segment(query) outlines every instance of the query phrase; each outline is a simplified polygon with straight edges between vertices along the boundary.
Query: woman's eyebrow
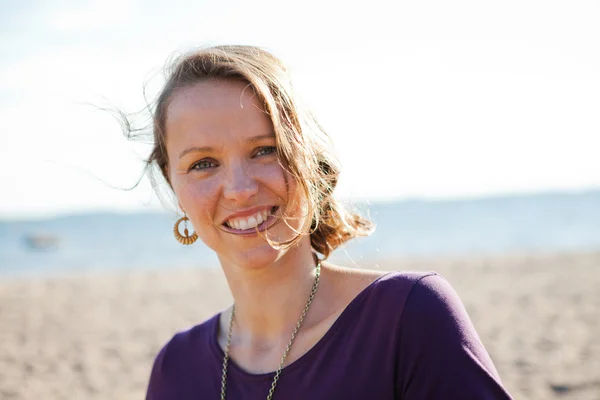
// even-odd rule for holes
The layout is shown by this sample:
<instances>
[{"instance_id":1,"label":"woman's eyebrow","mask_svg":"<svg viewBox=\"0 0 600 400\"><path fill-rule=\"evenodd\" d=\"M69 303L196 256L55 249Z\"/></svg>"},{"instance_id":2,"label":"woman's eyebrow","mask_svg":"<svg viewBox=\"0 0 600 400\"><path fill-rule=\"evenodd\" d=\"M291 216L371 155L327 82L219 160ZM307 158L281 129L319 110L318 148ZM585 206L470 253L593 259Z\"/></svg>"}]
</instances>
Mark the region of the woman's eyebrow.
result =
<instances>
[{"instance_id":1,"label":"woman's eyebrow","mask_svg":"<svg viewBox=\"0 0 600 400\"><path fill-rule=\"evenodd\" d=\"M249 144L250 143L255 143L255 142L263 140L263 139L274 138L276 137L274 133L267 133L269 134L265 134L252 137L247 140Z\"/></svg>"},{"instance_id":2,"label":"woman's eyebrow","mask_svg":"<svg viewBox=\"0 0 600 400\"><path fill-rule=\"evenodd\" d=\"M184 150L179 154L179 159L192 152L210 152L215 150L215 148L208 146L201 147L191 147ZM268 134L258 135L250 138L246 141L249 143L254 143L265 139L272 138L276 137L274 133L270 133Z\"/></svg>"}]
</instances>

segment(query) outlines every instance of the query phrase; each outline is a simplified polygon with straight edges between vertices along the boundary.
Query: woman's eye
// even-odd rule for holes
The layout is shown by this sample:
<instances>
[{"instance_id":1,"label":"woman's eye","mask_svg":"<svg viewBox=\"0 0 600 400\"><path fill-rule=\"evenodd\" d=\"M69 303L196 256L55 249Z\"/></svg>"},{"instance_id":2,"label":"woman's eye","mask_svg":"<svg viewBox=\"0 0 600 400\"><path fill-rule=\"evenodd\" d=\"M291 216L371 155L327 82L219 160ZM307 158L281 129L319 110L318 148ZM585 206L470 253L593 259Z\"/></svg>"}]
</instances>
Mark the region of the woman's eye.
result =
<instances>
[{"instance_id":1,"label":"woman's eye","mask_svg":"<svg viewBox=\"0 0 600 400\"><path fill-rule=\"evenodd\" d=\"M264 146L259 148L257 153L255 154L258 156L267 155L272 154L276 152L276 147L272 146Z\"/></svg>"},{"instance_id":2,"label":"woman's eye","mask_svg":"<svg viewBox=\"0 0 600 400\"><path fill-rule=\"evenodd\" d=\"M217 165L213 160L209 159L203 159L193 164L189 169L189 171L195 170L197 171L204 170L216 167ZM276 146L262 146L264 147L259 147L255 155L256 156L264 156L276 153Z\"/></svg>"},{"instance_id":3,"label":"woman's eye","mask_svg":"<svg viewBox=\"0 0 600 400\"><path fill-rule=\"evenodd\" d=\"M197 162L190 167L190 170L202 170L206 169L211 168L216 165L215 163L209 160L201 160Z\"/></svg>"}]
</instances>

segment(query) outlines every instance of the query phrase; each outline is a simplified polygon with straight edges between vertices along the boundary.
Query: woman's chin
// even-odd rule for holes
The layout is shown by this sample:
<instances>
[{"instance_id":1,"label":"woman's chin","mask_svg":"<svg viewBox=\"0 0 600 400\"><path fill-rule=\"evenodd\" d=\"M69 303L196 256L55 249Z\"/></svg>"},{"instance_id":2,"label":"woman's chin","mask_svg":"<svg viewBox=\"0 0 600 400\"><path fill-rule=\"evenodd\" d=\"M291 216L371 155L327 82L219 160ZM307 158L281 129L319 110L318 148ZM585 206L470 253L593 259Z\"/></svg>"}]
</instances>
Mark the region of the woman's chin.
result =
<instances>
[{"instance_id":1,"label":"woman's chin","mask_svg":"<svg viewBox=\"0 0 600 400\"><path fill-rule=\"evenodd\" d=\"M284 252L283 250L274 249L267 243L264 245L238 251L234 254L230 254L220 259L223 266L223 260L228 264L232 264L241 269L249 269L247 270L260 269L269 266L281 258Z\"/></svg>"}]
</instances>

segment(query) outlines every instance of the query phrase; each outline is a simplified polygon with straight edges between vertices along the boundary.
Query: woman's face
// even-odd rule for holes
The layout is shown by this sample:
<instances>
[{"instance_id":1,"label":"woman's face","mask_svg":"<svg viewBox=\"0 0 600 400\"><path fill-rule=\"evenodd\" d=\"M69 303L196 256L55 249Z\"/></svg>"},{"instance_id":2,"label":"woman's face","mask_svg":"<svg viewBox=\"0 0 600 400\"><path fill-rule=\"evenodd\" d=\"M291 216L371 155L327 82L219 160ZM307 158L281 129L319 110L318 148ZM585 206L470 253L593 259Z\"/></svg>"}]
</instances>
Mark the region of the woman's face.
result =
<instances>
[{"instance_id":1,"label":"woman's face","mask_svg":"<svg viewBox=\"0 0 600 400\"><path fill-rule=\"evenodd\" d=\"M296 235L281 218L283 213L297 217L287 220L288 224L297 230L301 227L306 213L303 199L292 180L282 168L276 155L276 141L271 120L249 86L243 82L224 80L214 80L201 82L175 92L167 109L166 124L166 143L169 161L168 166L168 175L181 208L186 212L201 240L218 254L221 261L244 267L264 265L272 262L282 255L280 250L273 249L264 238L257 234L255 227L270 239L278 242L291 239Z\"/></svg>"}]
</instances>

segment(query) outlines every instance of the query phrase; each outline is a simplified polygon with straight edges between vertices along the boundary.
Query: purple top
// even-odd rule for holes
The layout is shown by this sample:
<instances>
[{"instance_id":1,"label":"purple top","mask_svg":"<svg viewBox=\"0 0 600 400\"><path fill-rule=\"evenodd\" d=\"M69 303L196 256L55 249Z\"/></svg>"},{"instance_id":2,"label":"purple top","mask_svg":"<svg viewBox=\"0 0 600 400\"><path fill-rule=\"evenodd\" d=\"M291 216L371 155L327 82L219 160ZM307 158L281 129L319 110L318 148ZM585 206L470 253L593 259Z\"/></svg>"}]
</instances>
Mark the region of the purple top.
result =
<instances>
[{"instance_id":1,"label":"purple top","mask_svg":"<svg viewBox=\"0 0 600 400\"><path fill-rule=\"evenodd\" d=\"M283 369L273 399L299 400L338 399L512 399L502 385L496 369L479 338L456 292L444 278L434 272L390 272L377 279L352 300L327 333L304 355ZM219 314L201 324L175 335L158 354L153 367L147 393L147 400L220 399L223 353L217 341ZM230 360L227 381L227 399L266 399L275 372L254 375L246 372Z\"/></svg>"}]
</instances>

